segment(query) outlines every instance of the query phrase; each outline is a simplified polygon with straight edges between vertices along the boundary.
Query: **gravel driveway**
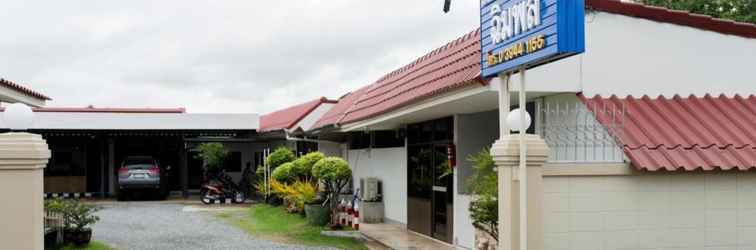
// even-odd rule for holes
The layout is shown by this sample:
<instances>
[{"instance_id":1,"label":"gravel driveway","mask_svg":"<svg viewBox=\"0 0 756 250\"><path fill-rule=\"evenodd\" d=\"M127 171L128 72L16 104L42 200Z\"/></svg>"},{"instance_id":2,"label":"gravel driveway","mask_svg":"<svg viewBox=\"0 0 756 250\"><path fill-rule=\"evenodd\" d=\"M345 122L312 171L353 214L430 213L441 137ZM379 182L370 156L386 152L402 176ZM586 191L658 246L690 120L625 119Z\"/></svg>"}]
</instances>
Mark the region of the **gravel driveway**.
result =
<instances>
[{"instance_id":1,"label":"gravel driveway","mask_svg":"<svg viewBox=\"0 0 756 250\"><path fill-rule=\"evenodd\" d=\"M161 202L112 202L99 204L103 209L97 213L101 219L93 228L93 238L121 250L134 249L291 249L325 249L283 244L253 238L245 232L216 218L214 212L202 211L203 205L186 205Z\"/></svg>"}]
</instances>

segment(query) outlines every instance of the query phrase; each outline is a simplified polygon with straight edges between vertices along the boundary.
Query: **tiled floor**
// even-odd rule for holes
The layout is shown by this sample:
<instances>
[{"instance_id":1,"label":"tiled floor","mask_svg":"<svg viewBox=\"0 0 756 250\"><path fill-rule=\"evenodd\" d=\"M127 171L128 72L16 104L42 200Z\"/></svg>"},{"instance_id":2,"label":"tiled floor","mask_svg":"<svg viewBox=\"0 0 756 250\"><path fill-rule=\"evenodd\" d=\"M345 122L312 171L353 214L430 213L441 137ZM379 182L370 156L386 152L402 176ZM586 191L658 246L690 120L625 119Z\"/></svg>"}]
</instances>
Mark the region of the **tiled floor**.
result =
<instances>
[{"instance_id":1,"label":"tiled floor","mask_svg":"<svg viewBox=\"0 0 756 250\"><path fill-rule=\"evenodd\" d=\"M401 250L451 250L455 249L453 246L407 230L400 225L396 224L370 224L362 223L360 226L360 232L364 235L389 247L392 249Z\"/></svg>"}]
</instances>

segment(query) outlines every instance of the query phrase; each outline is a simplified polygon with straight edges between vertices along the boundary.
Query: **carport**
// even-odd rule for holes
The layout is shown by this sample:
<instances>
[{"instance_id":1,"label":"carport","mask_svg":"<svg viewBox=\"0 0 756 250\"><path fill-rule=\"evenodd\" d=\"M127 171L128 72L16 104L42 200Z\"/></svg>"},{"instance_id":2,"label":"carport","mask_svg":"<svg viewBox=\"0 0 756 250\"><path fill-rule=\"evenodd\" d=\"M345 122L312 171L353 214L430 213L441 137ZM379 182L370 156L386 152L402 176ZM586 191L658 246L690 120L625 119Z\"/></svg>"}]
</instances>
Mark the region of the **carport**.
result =
<instances>
[{"instance_id":1,"label":"carport","mask_svg":"<svg viewBox=\"0 0 756 250\"><path fill-rule=\"evenodd\" d=\"M192 169L203 165L194 161L192 149L198 141L233 141L236 149L231 157L239 160L229 162L236 165L256 164L254 155L248 151L239 149L251 144L256 135L259 119L257 114L187 114L183 108L173 109L120 109L87 107L89 108L35 108L35 120L30 132L40 134L45 138L52 152L52 156L45 170L44 189L47 196L112 196L117 192L116 179L117 170L124 157L143 155L155 157L163 168L167 190L185 195L192 188L191 184L199 181L201 169ZM240 159L249 159L245 163Z\"/></svg>"}]
</instances>

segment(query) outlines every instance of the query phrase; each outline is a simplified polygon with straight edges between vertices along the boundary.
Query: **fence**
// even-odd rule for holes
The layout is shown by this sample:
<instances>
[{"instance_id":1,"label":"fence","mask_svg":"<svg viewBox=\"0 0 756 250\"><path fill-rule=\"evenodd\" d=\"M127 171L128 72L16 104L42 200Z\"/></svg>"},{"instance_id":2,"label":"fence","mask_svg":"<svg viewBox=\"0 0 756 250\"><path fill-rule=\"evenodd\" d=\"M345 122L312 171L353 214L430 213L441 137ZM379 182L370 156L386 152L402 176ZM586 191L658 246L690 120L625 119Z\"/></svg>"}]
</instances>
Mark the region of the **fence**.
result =
<instances>
[{"instance_id":1,"label":"fence","mask_svg":"<svg viewBox=\"0 0 756 250\"><path fill-rule=\"evenodd\" d=\"M43 219L44 227L44 234L47 242L47 237L54 237L53 243L57 244L61 243L63 239L63 235L64 219L63 215L57 212L45 211L44 214L44 221Z\"/></svg>"},{"instance_id":2,"label":"fence","mask_svg":"<svg viewBox=\"0 0 756 250\"><path fill-rule=\"evenodd\" d=\"M620 106L591 107L596 112L592 112L576 99L546 99L538 105L536 118L540 120L536 122L536 132L542 136L551 149L548 162L623 162L624 155L616 140L608 131L621 132L625 121L626 107ZM603 117L613 117L608 124L600 124L596 118L597 114Z\"/></svg>"}]
</instances>

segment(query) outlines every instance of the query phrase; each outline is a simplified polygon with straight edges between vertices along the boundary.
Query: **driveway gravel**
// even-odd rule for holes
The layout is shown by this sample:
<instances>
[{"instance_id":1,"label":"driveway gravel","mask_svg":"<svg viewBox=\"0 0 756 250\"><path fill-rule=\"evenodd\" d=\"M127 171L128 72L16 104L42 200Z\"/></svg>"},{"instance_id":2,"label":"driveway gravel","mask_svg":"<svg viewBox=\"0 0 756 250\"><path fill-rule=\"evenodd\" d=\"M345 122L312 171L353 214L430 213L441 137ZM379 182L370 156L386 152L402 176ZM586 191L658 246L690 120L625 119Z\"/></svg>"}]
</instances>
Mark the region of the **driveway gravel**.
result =
<instances>
[{"instance_id":1,"label":"driveway gravel","mask_svg":"<svg viewBox=\"0 0 756 250\"><path fill-rule=\"evenodd\" d=\"M209 206L209 211L200 205L187 205L162 202L114 202L97 204L103 208L97 212L101 219L93 228L93 239L104 242L111 246L121 250L136 249L275 249L329 249L283 244L254 238L240 229L228 224L217 218L212 210L216 208L233 209L233 207Z\"/></svg>"}]
</instances>

